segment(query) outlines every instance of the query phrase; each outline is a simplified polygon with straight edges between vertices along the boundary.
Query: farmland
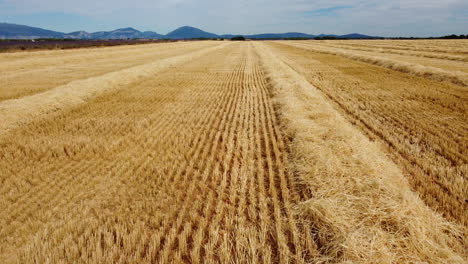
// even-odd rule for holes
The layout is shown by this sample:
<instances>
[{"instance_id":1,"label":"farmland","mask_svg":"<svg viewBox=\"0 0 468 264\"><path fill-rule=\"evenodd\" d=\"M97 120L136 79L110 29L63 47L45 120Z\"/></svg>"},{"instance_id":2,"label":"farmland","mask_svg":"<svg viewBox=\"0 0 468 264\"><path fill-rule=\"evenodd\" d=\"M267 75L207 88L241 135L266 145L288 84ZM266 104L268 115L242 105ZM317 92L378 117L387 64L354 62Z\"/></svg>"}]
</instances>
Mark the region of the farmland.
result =
<instances>
[{"instance_id":1,"label":"farmland","mask_svg":"<svg viewBox=\"0 0 468 264\"><path fill-rule=\"evenodd\" d=\"M355 57L337 56L321 52L334 44L305 45L292 42L287 45L278 46L292 67L302 72L307 79L331 99L350 121L360 127L372 138L383 143L398 163L405 167L410 182L426 202L450 218L468 226L468 209L466 201L468 190L466 179L468 174L467 109L467 88L464 82L454 84L448 74L459 70L457 80L467 80L468 64L459 60L439 59L408 55L399 55L395 56L391 53L380 55L382 48L373 48L379 51L361 52L356 50L353 42L340 46L343 53L352 50ZM401 64L407 63L408 71L401 73L362 63L360 56L374 56L375 60L392 59ZM468 54L459 48L452 48L448 42L446 47L435 44L432 49L446 56L459 56L466 59ZM441 82L433 82L434 75L423 75L419 69L435 69L440 69ZM408 49L415 50L431 49L430 42L420 46L403 46ZM371 42L367 45L380 46L380 42ZM401 47L394 44L393 50ZM360 43L364 47L365 40Z\"/></svg>"},{"instance_id":2,"label":"farmland","mask_svg":"<svg viewBox=\"0 0 468 264\"><path fill-rule=\"evenodd\" d=\"M10 40L6 39L0 39L0 52L13 52L22 50L23 51L41 50L62 49L75 49L79 48L100 47L105 47L123 45L133 45L154 43L163 42L167 42L171 40L147 40L143 39L125 40L118 39L110 40L90 40L68 39L37 39L33 40L15 39Z\"/></svg>"},{"instance_id":3,"label":"farmland","mask_svg":"<svg viewBox=\"0 0 468 264\"><path fill-rule=\"evenodd\" d=\"M301 41L239 42L215 41L160 43L144 45L7 53L0 54L0 263L423 263L462 263L466 262L468 146L467 121L468 41L380 41Z\"/></svg>"}]
</instances>

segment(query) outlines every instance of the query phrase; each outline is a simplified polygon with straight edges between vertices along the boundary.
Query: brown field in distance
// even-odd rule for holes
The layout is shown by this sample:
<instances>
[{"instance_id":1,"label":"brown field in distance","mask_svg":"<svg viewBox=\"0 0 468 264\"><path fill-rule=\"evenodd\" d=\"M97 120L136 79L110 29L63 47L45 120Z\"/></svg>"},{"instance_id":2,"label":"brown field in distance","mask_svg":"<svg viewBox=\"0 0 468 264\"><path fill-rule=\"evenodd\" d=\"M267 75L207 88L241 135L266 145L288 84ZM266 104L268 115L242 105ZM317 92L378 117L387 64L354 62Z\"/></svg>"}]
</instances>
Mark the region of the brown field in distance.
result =
<instances>
[{"instance_id":1,"label":"brown field in distance","mask_svg":"<svg viewBox=\"0 0 468 264\"><path fill-rule=\"evenodd\" d=\"M467 255L468 132L467 111L468 41L383 41L356 41L184 42L55 51L0 53L0 263L466 263Z\"/></svg>"}]
</instances>

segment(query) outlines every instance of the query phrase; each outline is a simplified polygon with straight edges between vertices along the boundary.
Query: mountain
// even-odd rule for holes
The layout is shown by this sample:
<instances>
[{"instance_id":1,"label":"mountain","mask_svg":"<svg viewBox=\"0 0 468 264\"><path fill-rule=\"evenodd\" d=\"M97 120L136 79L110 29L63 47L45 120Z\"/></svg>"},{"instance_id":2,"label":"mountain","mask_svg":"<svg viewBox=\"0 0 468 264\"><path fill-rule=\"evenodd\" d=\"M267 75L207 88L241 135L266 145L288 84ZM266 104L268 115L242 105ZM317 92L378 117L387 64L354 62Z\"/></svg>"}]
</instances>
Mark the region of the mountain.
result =
<instances>
[{"instance_id":1,"label":"mountain","mask_svg":"<svg viewBox=\"0 0 468 264\"><path fill-rule=\"evenodd\" d=\"M173 39L183 39L204 38L218 38L221 37L217 35L212 33L206 32L197 28L192 27L188 26L183 26L171 32L166 35L166 38Z\"/></svg>"},{"instance_id":2,"label":"mountain","mask_svg":"<svg viewBox=\"0 0 468 264\"><path fill-rule=\"evenodd\" d=\"M152 31L146 31L141 33L141 36L146 39L161 39L165 38L165 36Z\"/></svg>"},{"instance_id":3,"label":"mountain","mask_svg":"<svg viewBox=\"0 0 468 264\"><path fill-rule=\"evenodd\" d=\"M142 32L130 27L128 28L124 28L118 29L111 31L103 31L92 33L90 33L89 38L92 39L147 39L159 39L165 37L155 32L149 31Z\"/></svg>"},{"instance_id":4,"label":"mountain","mask_svg":"<svg viewBox=\"0 0 468 264\"><path fill-rule=\"evenodd\" d=\"M23 39L46 38L58 38L81 39L162 39L166 38L171 39L183 39L206 38L231 38L239 35L228 34L219 36L219 35L207 32L200 29L188 26L181 27L171 32L166 35L162 35L155 32L149 31L142 32L131 27L118 29L111 31L103 31L91 33L84 31L79 31L68 33L59 32L33 27L7 23L0 23L0 39ZM348 39L364 39L381 38L355 33L341 36L335 35L322 34L317 36L298 32L289 32L287 33L272 33L264 34L244 35L244 37L251 39L276 39L299 38L304 38L311 39L315 37L332 37Z\"/></svg>"},{"instance_id":5,"label":"mountain","mask_svg":"<svg viewBox=\"0 0 468 264\"><path fill-rule=\"evenodd\" d=\"M102 31L93 33L89 33L85 31L79 31L68 33L59 32L21 25L5 23L0 23L0 39L25 39L48 38L54 38L87 39L136 39L140 38L155 39L160 39L166 37L155 32L149 31L141 32L133 28L123 28L111 31Z\"/></svg>"},{"instance_id":6,"label":"mountain","mask_svg":"<svg viewBox=\"0 0 468 264\"><path fill-rule=\"evenodd\" d=\"M308 34L302 33L294 32L291 32L287 33L267 33L263 34L243 35L236 35L228 34L222 35L219 37L227 39L238 36L244 36L245 38L252 39L277 39L298 38L304 38L311 39L315 37L316 36Z\"/></svg>"},{"instance_id":7,"label":"mountain","mask_svg":"<svg viewBox=\"0 0 468 264\"><path fill-rule=\"evenodd\" d=\"M129 27L130 28L124 28L118 29L111 31L103 31L99 32L91 33L91 38L94 39L137 39L142 38L159 39L165 37L155 32L148 31L144 32L139 31L133 28Z\"/></svg>"},{"instance_id":8,"label":"mountain","mask_svg":"<svg viewBox=\"0 0 468 264\"><path fill-rule=\"evenodd\" d=\"M264 34L246 35L242 35L245 37L249 39L278 39L299 38L312 39L318 37L332 37L344 39L367 39L380 38L382 37L377 37L360 34L356 33L344 35L325 34L315 35L308 34L296 32L291 32L287 33L270 33ZM240 36L238 35L223 35L220 37L227 38L231 38L235 36Z\"/></svg>"},{"instance_id":9,"label":"mountain","mask_svg":"<svg viewBox=\"0 0 468 264\"><path fill-rule=\"evenodd\" d=\"M351 33L353 34L350 34L338 36L339 38L350 39L369 39L380 38L382 37L371 36L355 33Z\"/></svg>"},{"instance_id":10,"label":"mountain","mask_svg":"<svg viewBox=\"0 0 468 264\"><path fill-rule=\"evenodd\" d=\"M124 28L118 29L111 31L103 31L92 33L91 36L92 39L120 39L137 38L141 33L141 32L133 28L129 27L130 28Z\"/></svg>"},{"instance_id":11,"label":"mountain","mask_svg":"<svg viewBox=\"0 0 468 264\"><path fill-rule=\"evenodd\" d=\"M63 38L63 33L39 28L21 25L5 23L0 23L0 39L4 39L8 38L13 39L21 39L42 38Z\"/></svg>"},{"instance_id":12,"label":"mountain","mask_svg":"<svg viewBox=\"0 0 468 264\"><path fill-rule=\"evenodd\" d=\"M78 31L74 32L68 33L64 35L64 38L81 39L92 39L92 34L85 31Z\"/></svg>"},{"instance_id":13,"label":"mountain","mask_svg":"<svg viewBox=\"0 0 468 264\"><path fill-rule=\"evenodd\" d=\"M310 39L316 37L313 35L303 33L295 32L289 32L287 33L275 33L261 34L249 35L245 36L246 38L255 39L278 39L297 38L306 38Z\"/></svg>"},{"instance_id":14,"label":"mountain","mask_svg":"<svg viewBox=\"0 0 468 264\"><path fill-rule=\"evenodd\" d=\"M340 38L340 36L339 35L329 34L322 34L315 36L318 37L331 37Z\"/></svg>"}]
</instances>

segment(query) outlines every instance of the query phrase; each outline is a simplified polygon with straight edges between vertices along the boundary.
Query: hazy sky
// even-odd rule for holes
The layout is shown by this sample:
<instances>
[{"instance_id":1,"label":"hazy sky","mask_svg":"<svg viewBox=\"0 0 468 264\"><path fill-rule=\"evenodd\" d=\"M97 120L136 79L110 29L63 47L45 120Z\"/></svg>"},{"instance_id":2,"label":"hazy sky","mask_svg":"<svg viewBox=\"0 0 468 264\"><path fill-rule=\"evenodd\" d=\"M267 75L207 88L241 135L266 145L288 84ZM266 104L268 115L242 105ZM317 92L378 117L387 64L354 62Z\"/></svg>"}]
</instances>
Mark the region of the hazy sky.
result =
<instances>
[{"instance_id":1,"label":"hazy sky","mask_svg":"<svg viewBox=\"0 0 468 264\"><path fill-rule=\"evenodd\" d=\"M332 34L359 33L383 36L437 36L451 34L468 34L468 0L383 0L379 1L365 0L243 0L226 1L206 0L61 0L0 0L0 21L35 26L65 32L81 30L91 31L110 30L123 27L133 27L140 30L150 30L164 34L180 26L187 25L198 27L207 31L219 34L231 33L236 34L269 33L289 32L294 31L314 34L327 33Z\"/></svg>"}]
</instances>

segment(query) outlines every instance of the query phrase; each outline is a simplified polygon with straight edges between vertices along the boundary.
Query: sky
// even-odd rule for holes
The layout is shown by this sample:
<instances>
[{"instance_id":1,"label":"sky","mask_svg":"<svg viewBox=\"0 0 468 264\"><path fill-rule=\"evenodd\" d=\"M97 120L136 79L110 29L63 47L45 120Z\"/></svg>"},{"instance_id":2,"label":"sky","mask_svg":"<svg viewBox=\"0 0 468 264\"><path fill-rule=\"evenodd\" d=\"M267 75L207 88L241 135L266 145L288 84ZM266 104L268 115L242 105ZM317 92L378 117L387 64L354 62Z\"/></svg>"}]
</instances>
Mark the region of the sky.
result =
<instances>
[{"instance_id":1,"label":"sky","mask_svg":"<svg viewBox=\"0 0 468 264\"><path fill-rule=\"evenodd\" d=\"M64 32L83 30L90 32L110 30L126 27L133 27L142 31L150 30L161 34L165 34L181 26L189 25L217 34L242 34L300 32L312 34L338 34L359 33L377 36L392 37L424 37L454 34L468 34L468 0L263 0L240 0L230 1L208 0L57 0L0 0L0 22L16 23Z\"/></svg>"}]
</instances>

